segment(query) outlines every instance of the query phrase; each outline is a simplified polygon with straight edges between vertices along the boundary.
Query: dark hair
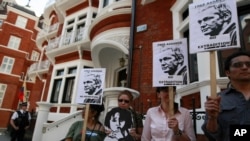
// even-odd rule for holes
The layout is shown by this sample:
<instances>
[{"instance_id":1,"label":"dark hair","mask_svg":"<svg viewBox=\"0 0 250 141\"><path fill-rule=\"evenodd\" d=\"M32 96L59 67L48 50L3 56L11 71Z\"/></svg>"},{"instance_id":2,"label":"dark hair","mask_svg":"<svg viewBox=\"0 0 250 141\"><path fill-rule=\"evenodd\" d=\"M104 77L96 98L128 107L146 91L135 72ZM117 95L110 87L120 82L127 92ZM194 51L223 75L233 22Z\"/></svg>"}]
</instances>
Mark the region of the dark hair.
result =
<instances>
[{"instance_id":1,"label":"dark hair","mask_svg":"<svg viewBox=\"0 0 250 141\"><path fill-rule=\"evenodd\" d=\"M102 113L101 112L105 110L103 109L105 109L103 104L100 105L96 104L90 104L90 109L98 112L98 113Z\"/></svg>"},{"instance_id":2,"label":"dark hair","mask_svg":"<svg viewBox=\"0 0 250 141\"><path fill-rule=\"evenodd\" d=\"M20 103L20 106L27 106L28 105L27 102L24 102Z\"/></svg>"},{"instance_id":3,"label":"dark hair","mask_svg":"<svg viewBox=\"0 0 250 141\"><path fill-rule=\"evenodd\" d=\"M114 115L118 113L119 115L119 122L124 121L126 121L124 127L121 128L121 131L124 131L126 128L131 127L131 126L133 123L131 112L128 110L117 107L113 108L106 114L104 123L106 127L107 126L109 128L111 127L110 124L111 119L113 118L110 118L116 116Z\"/></svg>"},{"instance_id":4,"label":"dark hair","mask_svg":"<svg viewBox=\"0 0 250 141\"><path fill-rule=\"evenodd\" d=\"M156 87L156 92L159 93L162 91L168 91L169 87L165 86L166 87ZM174 102L174 113L178 112L178 106L179 108L178 104L179 103ZM173 88L174 92L176 89L175 85Z\"/></svg>"},{"instance_id":5,"label":"dark hair","mask_svg":"<svg viewBox=\"0 0 250 141\"><path fill-rule=\"evenodd\" d=\"M250 56L249 52L239 51L237 52L236 52L232 54L227 57L224 63L224 69L225 71L229 70L231 63L232 59L233 59L239 56L246 56L250 57Z\"/></svg>"},{"instance_id":6,"label":"dark hair","mask_svg":"<svg viewBox=\"0 0 250 141\"><path fill-rule=\"evenodd\" d=\"M100 105L96 104L90 104L90 110L95 111L97 112L95 116L95 118L97 121L99 117L101 112L105 110L103 109L105 109L103 104Z\"/></svg>"},{"instance_id":7,"label":"dark hair","mask_svg":"<svg viewBox=\"0 0 250 141\"><path fill-rule=\"evenodd\" d=\"M156 87L156 92L159 93L161 91L168 91L169 87L165 86L166 87ZM174 85L173 89L175 90L176 88Z\"/></svg>"}]
</instances>

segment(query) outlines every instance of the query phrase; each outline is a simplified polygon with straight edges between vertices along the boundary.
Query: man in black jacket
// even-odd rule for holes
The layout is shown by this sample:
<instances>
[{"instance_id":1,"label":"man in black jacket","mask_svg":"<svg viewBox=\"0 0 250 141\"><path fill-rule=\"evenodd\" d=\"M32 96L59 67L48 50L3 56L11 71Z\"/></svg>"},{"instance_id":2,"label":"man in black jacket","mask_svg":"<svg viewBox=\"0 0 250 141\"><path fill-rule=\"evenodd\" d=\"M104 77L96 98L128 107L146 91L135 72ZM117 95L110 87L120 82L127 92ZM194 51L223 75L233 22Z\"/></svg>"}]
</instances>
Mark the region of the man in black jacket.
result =
<instances>
[{"instance_id":1,"label":"man in black jacket","mask_svg":"<svg viewBox=\"0 0 250 141\"><path fill-rule=\"evenodd\" d=\"M30 114L27 110L27 102L23 102L25 103L21 103L20 105L21 109L15 112L14 112L11 118L10 123L13 129L11 132L11 141L16 141L17 138L17 141L23 141L24 139L25 132L29 127L31 118Z\"/></svg>"}]
</instances>

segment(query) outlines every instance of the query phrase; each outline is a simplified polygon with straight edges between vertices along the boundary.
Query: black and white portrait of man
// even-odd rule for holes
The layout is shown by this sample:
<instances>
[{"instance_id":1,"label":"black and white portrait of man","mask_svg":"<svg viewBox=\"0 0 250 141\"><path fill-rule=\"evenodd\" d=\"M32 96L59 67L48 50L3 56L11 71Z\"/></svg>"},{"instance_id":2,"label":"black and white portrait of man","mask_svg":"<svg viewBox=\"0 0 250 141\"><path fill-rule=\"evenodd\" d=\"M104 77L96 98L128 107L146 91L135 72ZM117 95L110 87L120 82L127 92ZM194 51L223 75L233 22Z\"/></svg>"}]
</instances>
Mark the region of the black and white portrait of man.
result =
<instances>
[{"instance_id":1,"label":"black and white portrait of man","mask_svg":"<svg viewBox=\"0 0 250 141\"><path fill-rule=\"evenodd\" d=\"M203 51L217 50L231 48L235 48L240 47L239 40L239 31L236 1L232 0L223 0L218 1L210 0L204 0L198 1L193 3L189 5L189 16L190 48L190 53L202 52Z\"/></svg>"},{"instance_id":2,"label":"black and white portrait of man","mask_svg":"<svg viewBox=\"0 0 250 141\"><path fill-rule=\"evenodd\" d=\"M77 103L81 103L85 104L89 103L90 104L98 104L102 103L103 90L105 78L105 69L100 69L100 68L98 69L83 69L81 72L80 78L78 86L77 99Z\"/></svg>"},{"instance_id":3,"label":"black and white portrait of man","mask_svg":"<svg viewBox=\"0 0 250 141\"><path fill-rule=\"evenodd\" d=\"M187 56L186 39L180 39L178 40L171 40L167 41L155 42L153 45L153 85L156 86L177 85L184 85L188 83L188 73Z\"/></svg>"},{"instance_id":4,"label":"black and white portrait of man","mask_svg":"<svg viewBox=\"0 0 250 141\"><path fill-rule=\"evenodd\" d=\"M100 103L101 101L101 96L100 96L102 92L102 87L101 89L102 83L101 76L98 74L89 74L87 75L86 75L83 82L84 88L84 92L89 96L94 96L92 97L87 97L84 99L84 103ZM97 98L94 98L95 97Z\"/></svg>"},{"instance_id":5,"label":"black and white portrait of man","mask_svg":"<svg viewBox=\"0 0 250 141\"><path fill-rule=\"evenodd\" d=\"M232 22L232 12L230 7L226 3L222 3L224 4L210 5L205 7L198 12L198 20L197 22L199 23L201 31L205 36L214 36L222 34L229 34L230 36L231 41L230 45L236 45L237 43L236 26L235 22Z\"/></svg>"},{"instance_id":6,"label":"black and white portrait of man","mask_svg":"<svg viewBox=\"0 0 250 141\"><path fill-rule=\"evenodd\" d=\"M86 74L84 81L83 80L85 94L86 93L89 95L98 95L102 92L102 88L101 87L102 83L101 76L98 74L88 74L87 76Z\"/></svg>"},{"instance_id":7,"label":"black and white portrait of man","mask_svg":"<svg viewBox=\"0 0 250 141\"><path fill-rule=\"evenodd\" d=\"M186 73L187 69L186 65L184 65L184 55L181 50L180 48L167 48L161 55L160 59L159 57L159 61L161 65L161 67L163 72L168 74L171 75L181 75L185 73Z\"/></svg>"}]
</instances>

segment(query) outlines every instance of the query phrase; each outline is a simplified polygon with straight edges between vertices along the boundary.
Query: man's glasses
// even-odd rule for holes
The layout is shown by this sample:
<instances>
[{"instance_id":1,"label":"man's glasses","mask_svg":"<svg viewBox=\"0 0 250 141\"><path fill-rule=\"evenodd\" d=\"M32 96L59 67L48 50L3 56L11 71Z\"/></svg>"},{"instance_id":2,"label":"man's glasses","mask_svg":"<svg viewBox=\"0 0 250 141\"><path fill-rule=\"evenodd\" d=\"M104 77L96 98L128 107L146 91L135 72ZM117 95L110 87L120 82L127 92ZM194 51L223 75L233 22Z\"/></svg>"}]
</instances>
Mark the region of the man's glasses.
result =
<instances>
[{"instance_id":1,"label":"man's glasses","mask_svg":"<svg viewBox=\"0 0 250 141\"><path fill-rule=\"evenodd\" d=\"M247 62L237 62L232 64L231 66L235 68L240 68L244 66L245 64L247 68L248 67L249 69L250 65L250 61L245 61Z\"/></svg>"},{"instance_id":2,"label":"man's glasses","mask_svg":"<svg viewBox=\"0 0 250 141\"><path fill-rule=\"evenodd\" d=\"M119 102L122 102L129 103L129 100L123 99L118 99Z\"/></svg>"}]
</instances>

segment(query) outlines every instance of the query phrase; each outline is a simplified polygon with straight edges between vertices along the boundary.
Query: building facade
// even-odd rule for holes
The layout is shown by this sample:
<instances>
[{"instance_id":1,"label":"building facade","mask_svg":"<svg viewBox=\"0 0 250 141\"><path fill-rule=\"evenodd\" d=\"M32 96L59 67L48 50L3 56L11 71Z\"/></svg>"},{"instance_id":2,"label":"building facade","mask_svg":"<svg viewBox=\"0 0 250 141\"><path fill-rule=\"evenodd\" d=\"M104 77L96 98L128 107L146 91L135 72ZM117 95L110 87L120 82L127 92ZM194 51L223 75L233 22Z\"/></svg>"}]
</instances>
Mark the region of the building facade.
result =
<instances>
[{"instance_id":1,"label":"building facade","mask_svg":"<svg viewBox=\"0 0 250 141\"><path fill-rule=\"evenodd\" d=\"M1 115L0 124L0 128L6 128L8 125L10 117L15 110L18 109L19 100L18 96L21 90L20 89L26 80L26 97L27 101L35 101L40 100L41 91L37 89L42 86L42 82L36 79L32 79L28 77L27 70L29 69L30 65L39 60L40 56L40 49L37 48L36 43L36 38L38 31L38 22L39 18L35 16L34 11L30 10L29 7L24 7L16 4L14 0L12 1L7 1L1 0L0 3L1 10L0 11L0 21L1 25L0 30L0 90L0 107ZM30 111L35 110L36 103L30 103Z\"/></svg>"}]
</instances>

